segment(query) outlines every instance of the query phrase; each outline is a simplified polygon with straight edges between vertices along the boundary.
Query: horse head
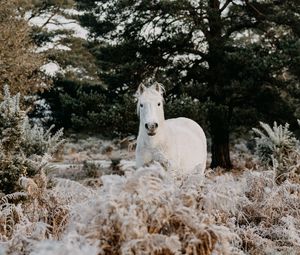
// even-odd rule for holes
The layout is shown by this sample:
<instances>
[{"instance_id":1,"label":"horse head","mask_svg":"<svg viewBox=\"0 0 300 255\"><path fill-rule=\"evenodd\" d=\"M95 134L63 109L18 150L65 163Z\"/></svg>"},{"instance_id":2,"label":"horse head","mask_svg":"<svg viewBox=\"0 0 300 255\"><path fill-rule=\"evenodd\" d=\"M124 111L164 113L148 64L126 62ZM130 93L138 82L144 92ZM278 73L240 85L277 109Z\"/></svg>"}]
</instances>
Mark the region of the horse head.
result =
<instances>
[{"instance_id":1,"label":"horse head","mask_svg":"<svg viewBox=\"0 0 300 255\"><path fill-rule=\"evenodd\" d=\"M153 136L159 132L161 125L162 127L165 119L164 117L163 102L163 95L164 89L162 85L156 82L152 86L148 87L142 84L139 86L136 94L138 99L137 110L140 120L140 128L144 129L148 136Z\"/></svg>"}]
</instances>

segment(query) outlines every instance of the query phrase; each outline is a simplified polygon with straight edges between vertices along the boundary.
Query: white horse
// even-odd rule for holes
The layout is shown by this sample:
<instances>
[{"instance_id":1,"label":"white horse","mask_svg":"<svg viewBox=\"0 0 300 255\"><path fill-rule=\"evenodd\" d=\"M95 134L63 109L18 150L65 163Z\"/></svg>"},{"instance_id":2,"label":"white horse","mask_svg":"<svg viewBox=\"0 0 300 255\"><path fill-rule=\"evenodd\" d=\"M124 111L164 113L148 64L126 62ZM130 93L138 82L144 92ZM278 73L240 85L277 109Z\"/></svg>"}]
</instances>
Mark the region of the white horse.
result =
<instances>
[{"instance_id":1,"label":"white horse","mask_svg":"<svg viewBox=\"0 0 300 255\"><path fill-rule=\"evenodd\" d=\"M137 140L136 155L136 166L138 168L153 161L158 161L168 169L175 171L182 174L188 173L197 167L203 173L206 167L207 149L206 138L202 129L197 123L190 119L186 118L178 118L165 120L163 106L163 87L158 83L156 83L148 88L141 84L138 89L137 94L138 101L137 108L137 112L140 119L139 132Z\"/></svg>"}]
</instances>

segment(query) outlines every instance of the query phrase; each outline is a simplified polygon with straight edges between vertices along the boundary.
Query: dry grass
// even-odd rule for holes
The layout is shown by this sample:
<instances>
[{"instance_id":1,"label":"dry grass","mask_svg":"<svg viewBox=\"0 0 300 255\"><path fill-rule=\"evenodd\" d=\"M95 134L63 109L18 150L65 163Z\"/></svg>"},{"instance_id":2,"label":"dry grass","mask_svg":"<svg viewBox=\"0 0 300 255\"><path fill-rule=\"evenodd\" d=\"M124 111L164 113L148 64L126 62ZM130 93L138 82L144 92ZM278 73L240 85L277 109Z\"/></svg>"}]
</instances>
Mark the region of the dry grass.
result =
<instances>
[{"instance_id":1,"label":"dry grass","mask_svg":"<svg viewBox=\"0 0 300 255\"><path fill-rule=\"evenodd\" d=\"M283 183L277 183L275 171L263 171L259 165L255 165L255 170L246 169L245 165L250 156L238 154L235 157L238 169L230 173L219 171L207 171L205 177L195 173L180 179L175 179L158 164L135 170L131 161L121 161L117 168L125 175L102 175L98 178L88 178L79 182L61 178L50 178L41 174L32 179L21 179L23 191L12 195L2 195L0 206L0 254L31 254L35 255L80 254L151 254L155 255L184 254L197 254L201 255L216 254L300 254L300 183L293 178L287 178ZM251 166L256 161L251 159Z\"/></svg>"}]
</instances>

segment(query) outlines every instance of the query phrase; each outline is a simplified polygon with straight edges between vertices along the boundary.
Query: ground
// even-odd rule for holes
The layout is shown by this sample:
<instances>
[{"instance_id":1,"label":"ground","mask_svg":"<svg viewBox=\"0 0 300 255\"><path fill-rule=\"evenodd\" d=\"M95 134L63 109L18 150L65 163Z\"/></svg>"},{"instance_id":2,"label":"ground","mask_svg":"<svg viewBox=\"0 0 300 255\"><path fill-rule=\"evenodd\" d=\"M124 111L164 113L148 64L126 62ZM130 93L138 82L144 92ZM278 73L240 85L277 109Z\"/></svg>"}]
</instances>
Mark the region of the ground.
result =
<instances>
[{"instance_id":1,"label":"ground","mask_svg":"<svg viewBox=\"0 0 300 255\"><path fill-rule=\"evenodd\" d=\"M300 184L289 179L280 184L276 183L276 175L271 169L263 168L242 142L234 147L233 159L234 169L230 172L220 169L211 170L208 167L204 176L194 172L187 176L175 178L157 163L137 170L134 165L134 137L110 141L92 137L73 137L68 139L64 147L57 153L47 171L47 176L42 175L35 179L24 180L24 188L27 199L16 206L8 202L2 204L2 214L0 220L5 219L1 232L0 254L31 254L35 255L80 254L201 254L300 254Z\"/></svg>"}]
</instances>

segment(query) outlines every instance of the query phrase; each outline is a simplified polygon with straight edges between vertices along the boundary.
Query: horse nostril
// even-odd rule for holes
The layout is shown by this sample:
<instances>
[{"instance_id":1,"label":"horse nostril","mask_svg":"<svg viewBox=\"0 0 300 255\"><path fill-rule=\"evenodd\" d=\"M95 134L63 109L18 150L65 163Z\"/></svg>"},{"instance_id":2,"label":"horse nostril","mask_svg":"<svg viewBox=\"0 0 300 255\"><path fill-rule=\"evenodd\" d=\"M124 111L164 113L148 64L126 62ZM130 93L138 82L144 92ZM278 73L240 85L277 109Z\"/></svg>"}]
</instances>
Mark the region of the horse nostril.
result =
<instances>
[{"instance_id":1,"label":"horse nostril","mask_svg":"<svg viewBox=\"0 0 300 255\"><path fill-rule=\"evenodd\" d=\"M156 123L154 123L155 128L158 128L158 124Z\"/></svg>"},{"instance_id":2,"label":"horse nostril","mask_svg":"<svg viewBox=\"0 0 300 255\"><path fill-rule=\"evenodd\" d=\"M148 128L148 124L146 122L145 127L147 130Z\"/></svg>"}]
</instances>

